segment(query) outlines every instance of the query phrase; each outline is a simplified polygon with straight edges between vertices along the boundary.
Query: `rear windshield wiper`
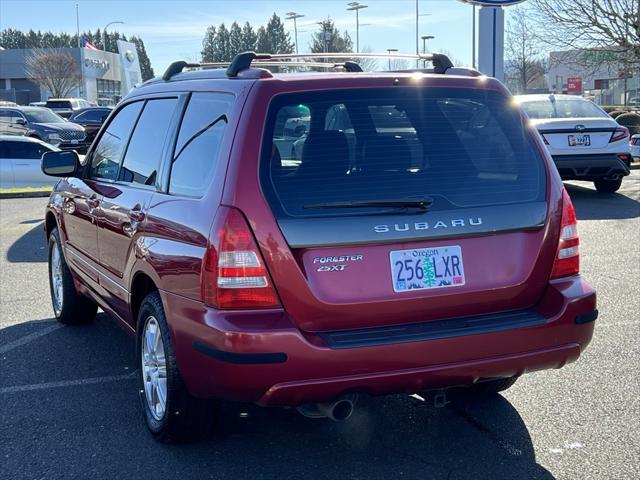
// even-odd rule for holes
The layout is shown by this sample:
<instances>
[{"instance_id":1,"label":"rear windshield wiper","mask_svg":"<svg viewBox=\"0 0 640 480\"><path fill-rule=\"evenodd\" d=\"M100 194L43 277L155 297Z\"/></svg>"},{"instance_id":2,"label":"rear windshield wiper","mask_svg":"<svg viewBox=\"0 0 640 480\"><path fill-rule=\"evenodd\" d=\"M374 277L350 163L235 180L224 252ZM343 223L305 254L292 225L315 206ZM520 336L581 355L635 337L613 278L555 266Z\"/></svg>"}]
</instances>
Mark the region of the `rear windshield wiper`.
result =
<instances>
[{"instance_id":1,"label":"rear windshield wiper","mask_svg":"<svg viewBox=\"0 0 640 480\"><path fill-rule=\"evenodd\" d=\"M361 201L339 202L332 202L304 205L303 209L345 208L356 208L379 207L406 208L414 208L422 210L427 210L433 205L433 199L427 197L427 198L412 200L408 199L388 200L373 200Z\"/></svg>"}]
</instances>

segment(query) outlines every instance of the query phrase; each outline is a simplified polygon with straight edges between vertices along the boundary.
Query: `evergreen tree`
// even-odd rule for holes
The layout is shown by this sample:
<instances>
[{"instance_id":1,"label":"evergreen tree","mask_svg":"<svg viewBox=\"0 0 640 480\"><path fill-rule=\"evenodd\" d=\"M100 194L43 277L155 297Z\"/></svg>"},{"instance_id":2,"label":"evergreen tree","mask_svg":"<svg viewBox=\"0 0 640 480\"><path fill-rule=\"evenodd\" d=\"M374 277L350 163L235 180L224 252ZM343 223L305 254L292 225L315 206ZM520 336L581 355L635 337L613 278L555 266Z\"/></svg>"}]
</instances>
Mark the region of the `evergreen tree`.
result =
<instances>
[{"instance_id":1,"label":"evergreen tree","mask_svg":"<svg viewBox=\"0 0 640 480\"><path fill-rule=\"evenodd\" d=\"M26 35L26 48L42 48L42 34L40 31L36 32L30 28Z\"/></svg>"},{"instance_id":2,"label":"evergreen tree","mask_svg":"<svg viewBox=\"0 0 640 480\"><path fill-rule=\"evenodd\" d=\"M259 53L271 53L271 43L264 26L260 26L257 31L256 39L256 43L255 50Z\"/></svg>"},{"instance_id":3,"label":"evergreen tree","mask_svg":"<svg viewBox=\"0 0 640 480\"><path fill-rule=\"evenodd\" d=\"M242 30L237 22L233 22L230 28L229 33L229 53L230 57L229 60L231 60L234 56L242 51L242 45L243 41L242 34Z\"/></svg>"},{"instance_id":4,"label":"evergreen tree","mask_svg":"<svg viewBox=\"0 0 640 480\"><path fill-rule=\"evenodd\" d=\"M252 26L247 21L242 28L242 38L241 51L252 51L256 50L257 36Z\"/></svg>"},{"instance_id":5,"label":"evergreen tree","mask_svg":"<svg viewBox=\"0 0 640 480\"><path fill-rule=\"evenodd\" d=\"M141 71L142 79L144 81L148 80L154 77L155 75L143 41L140 37L132 36L129 41L135 45Z\"/></svg>"},{"instance_id":6,"label":"evergreen tree","mask_svg":"<svg viewBox=\"0 0 640 480\"><path fill-rule=\"evenodd\" d=\"M215 57L215 47L216 27L212 25L207 28L202 42L202 46L201 57L202 62L213 62Z\"/></svg>"},{"instance_id":7,"label":"evergreen tree","mask_svg":"<svg viewBox=\"0 0 640 480\"><path fill-rule=\"evenodd\" d=\"M353 52L353 43L349 35L346 31L341 35L334 23L330 18L328 18L322 21L318 32L313 34L310 46L310 50L315 53L320 53L325 52L325 42L326 44L326 52L331 53L349 53Z\"/></svg>"},{"instance_id":8,"label":"evergreen tree","mask_svg":"<svg viewBox=\"0 0 640 480\"><path fill-rule=\"evenodd\" d=\"M13 29L9 28L4 30L0 33L0 46L6 49L13 49L26 48L26 37L24 33L18 30Z\"/></svg>"},{"instance_id":9,"label":"evergreen tree","mask_svg":"<svg viewBox=\"0 0 640 480\"><path fill-rule=\"evenodd\" d=\"M214 62L222 62L231 60L230 45L230 32L226 27L224 23L221 23L217 29L214 45Z\"/></svg>"},{"instance_id":10,"label":"evergreen tree","mask_svg":"<svg viewBox=\"0 0 640 480\"><path fill-rule=\"evenodd\" d=\"M291 41L289 34L285 31L283 22L281 20L274 12L266 27L266 35L269 42L270 50L263 53L270 53L279 54L292 53L294 50L294 46Z\"/></svg>"}]
</instances>

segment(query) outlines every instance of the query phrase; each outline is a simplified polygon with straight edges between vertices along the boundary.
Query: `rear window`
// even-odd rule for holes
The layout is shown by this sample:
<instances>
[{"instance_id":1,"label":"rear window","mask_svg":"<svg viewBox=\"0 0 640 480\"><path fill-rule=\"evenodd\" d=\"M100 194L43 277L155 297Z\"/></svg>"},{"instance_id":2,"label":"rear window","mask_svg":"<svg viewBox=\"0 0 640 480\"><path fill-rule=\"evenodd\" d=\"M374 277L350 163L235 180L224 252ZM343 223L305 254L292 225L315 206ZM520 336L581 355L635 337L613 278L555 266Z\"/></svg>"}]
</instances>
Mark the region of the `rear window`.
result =
<instances>
[{"instance_id":1,"label":"rear window","mask_svg":"<svg viewBox=\"0 0 640 480\"><path fill-rule=\"evenodd\" d=\"M521 106L527 114L529 118L534 119L569 118L602 117L609 117L606 113L597 106L588 100L574 99L567 100L565 99L557 99L554 101L546 100L526 101L522 102Z\"/></svg>"},{"instance_id":2,"label":"rear window","mask_svg":"<svg viewBox=\"0 0 640 480\"><path fill-rule=\"evenodd\" d=\"M48 108L57 108L68 109L72 108L71 105L71 101L67 100L63 101L47 101L45 105Z\"/></svg>"},{"instance_id":3,"label":"rear window","mask_svg":"<svg viewBox=\"0 0 640 480\"><path fill-rule=\"evenodd\" d=\"M373 214L389 210L389 206L343 207L335 204L375 201L418 200L427 199L432 205L430 210L440 210L544 201L546 178L542 159L510 98L496 92L471 89L438 89L397 88L311 92L278 96L271 104L263 147L261 181L272 208L278 216L294 217Z\"/></svg>"}]
</instances>

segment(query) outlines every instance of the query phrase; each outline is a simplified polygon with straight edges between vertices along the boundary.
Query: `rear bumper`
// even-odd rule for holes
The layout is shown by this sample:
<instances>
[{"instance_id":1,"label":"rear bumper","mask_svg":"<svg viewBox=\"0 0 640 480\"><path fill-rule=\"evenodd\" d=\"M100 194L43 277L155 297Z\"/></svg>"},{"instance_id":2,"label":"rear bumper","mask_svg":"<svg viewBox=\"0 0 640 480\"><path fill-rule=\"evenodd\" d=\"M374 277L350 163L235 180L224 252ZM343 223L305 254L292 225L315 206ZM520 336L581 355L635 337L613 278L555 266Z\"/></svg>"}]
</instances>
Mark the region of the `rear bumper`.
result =
<instances>
[{"instance_id":1,"label":"rear bumper","mask_svg":"<svg viewBox=\"0 0 640 480\"><path fill-rule=\"evenodd\" d=\"M476 329L472 334L347 348L331 348L317 335L303 333L294 326L283 311L223 312L207 308L197 302L165 292L161 292L172 332L179 369L188 388L195 396L252 402L267 405L290 406L331 399L348 392L361 392L370 394L411 393L424 389L471 384L481 379L512 376L543 369L558 368L577 359L592 337L596 307L595 291L578 275L550 283L542 301L534 308L542 320L530 326L483 332Z\"/></svg>"},{"instance_id":2,"label":"rear bumper","mask_svg":"<svg viewBox=\"0 0 640 480\"><path fill-rule=\"evenodd\" d=\"M563 180L590 180L602 178L611 178L629 175L630 171L630 155L626 153L613 154L573 155L554 155L552 158ZM628 161L621 160L618 155L627 155Z\"/></svg>"}]
</instances>

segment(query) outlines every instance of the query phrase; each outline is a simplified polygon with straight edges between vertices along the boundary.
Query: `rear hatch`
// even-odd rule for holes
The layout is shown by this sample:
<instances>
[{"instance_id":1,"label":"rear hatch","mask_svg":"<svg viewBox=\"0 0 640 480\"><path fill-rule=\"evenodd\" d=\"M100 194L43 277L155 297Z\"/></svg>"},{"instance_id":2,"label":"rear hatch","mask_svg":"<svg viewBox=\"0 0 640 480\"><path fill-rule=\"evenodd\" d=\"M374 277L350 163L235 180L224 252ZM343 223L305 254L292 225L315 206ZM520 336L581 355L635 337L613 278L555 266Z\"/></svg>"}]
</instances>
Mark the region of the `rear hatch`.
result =
<instances>
[{"instance_id":1,"label":"rear hatch","mask_svg":"<svg viewBox=\"0 0 640 480\"><path fill-rule=\"evenodd\" d=\"M271 101L262 146L259 182L279 231L270 231L258 215L245 211L258 239L274 283L289 316L305 331L325 331L391 325L525 308L536 304L547 283L558 239L551 240L545 227L547 178L543 159L518 111L503 92L465 88L397 87L331 90L278 95ZM287 143L281 139L293 133L285 128L292 124L304 124Z\"/></svg>"}]
</instances>

